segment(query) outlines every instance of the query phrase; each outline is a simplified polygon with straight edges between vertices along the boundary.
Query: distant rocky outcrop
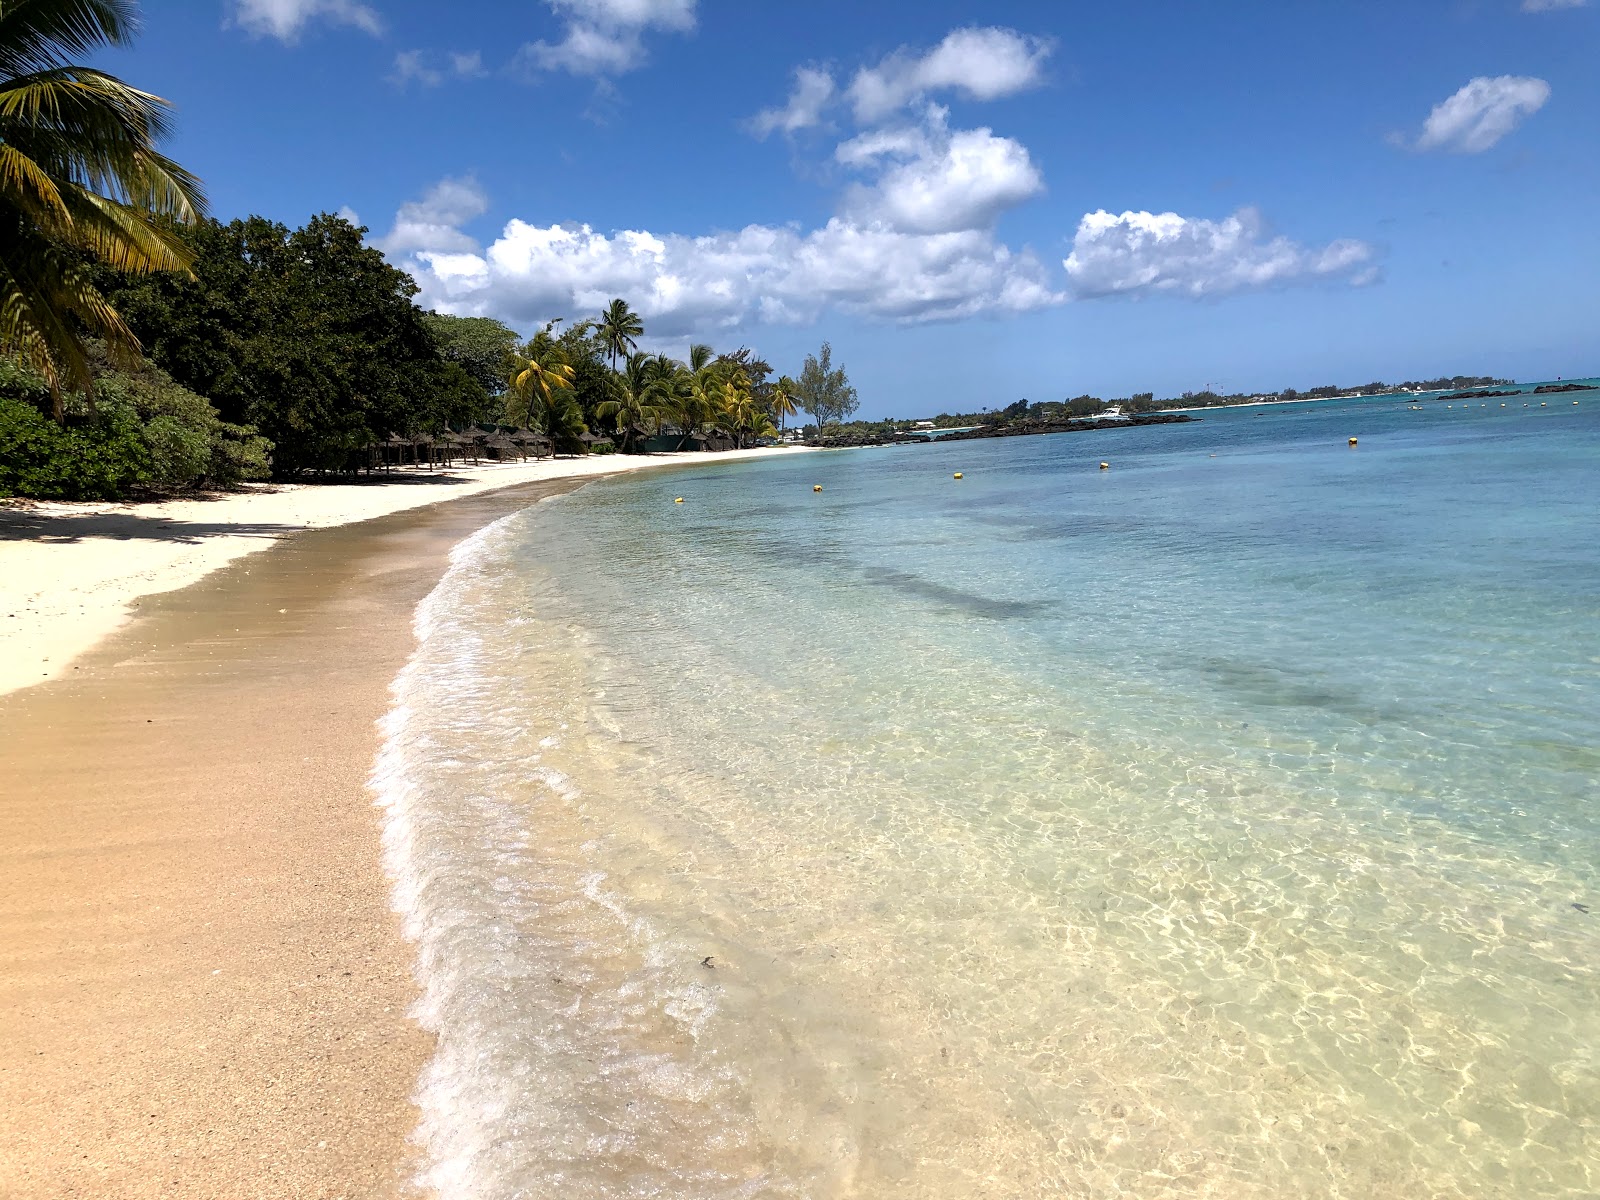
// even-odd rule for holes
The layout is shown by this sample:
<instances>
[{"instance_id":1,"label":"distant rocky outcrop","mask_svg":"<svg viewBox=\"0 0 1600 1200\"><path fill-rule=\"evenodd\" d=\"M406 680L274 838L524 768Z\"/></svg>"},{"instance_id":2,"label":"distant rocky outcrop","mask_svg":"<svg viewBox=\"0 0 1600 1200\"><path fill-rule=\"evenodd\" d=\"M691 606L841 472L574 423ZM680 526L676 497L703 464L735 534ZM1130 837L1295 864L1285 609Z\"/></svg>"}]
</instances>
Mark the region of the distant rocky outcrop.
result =
<instances>
[{"instance_id":1,"label":"distant rocky outcrop","mask_svg":"<svg viewBox=\"0 0 1600 1200\"><path fill-rule=\"evenodd\" d=\"M1544 384L1533 389L1530 393L1518 389L1485 391L1461 391L1442 396L1437 398L1446 401L1511 397L1526 395L1548 395L1581 391L1600 390L1596 385L1573 383Z\"/></svg>"}]
</instances>

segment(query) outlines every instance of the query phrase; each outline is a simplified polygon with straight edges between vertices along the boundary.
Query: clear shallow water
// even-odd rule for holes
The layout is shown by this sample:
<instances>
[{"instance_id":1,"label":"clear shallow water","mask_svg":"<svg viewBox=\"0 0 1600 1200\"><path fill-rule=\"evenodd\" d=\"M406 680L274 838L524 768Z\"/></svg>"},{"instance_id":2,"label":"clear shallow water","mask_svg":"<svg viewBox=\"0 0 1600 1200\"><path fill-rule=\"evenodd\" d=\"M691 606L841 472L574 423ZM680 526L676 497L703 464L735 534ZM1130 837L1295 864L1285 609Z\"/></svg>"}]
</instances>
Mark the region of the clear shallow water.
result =
<instances>
[{"instance_id":1,"label":"clear shallow water","mask_svg":"<svg viewBox=\"0 0 1600 1200\"><path fill-rule=\"evenodd\" d=\"M442 1040L421 1091L432 1182L448 1196L1588 1196L1600 1191L1600 890L1595 879L1600 820L1600 402L1593 393L1497 407L1365 401L1226 411L1191 425L819 455L608 480L508 519L471 540L419 615L420 649L401 681L379 772L400 903L422 948L423 1014Z\"/></svg>"}]
</instances>

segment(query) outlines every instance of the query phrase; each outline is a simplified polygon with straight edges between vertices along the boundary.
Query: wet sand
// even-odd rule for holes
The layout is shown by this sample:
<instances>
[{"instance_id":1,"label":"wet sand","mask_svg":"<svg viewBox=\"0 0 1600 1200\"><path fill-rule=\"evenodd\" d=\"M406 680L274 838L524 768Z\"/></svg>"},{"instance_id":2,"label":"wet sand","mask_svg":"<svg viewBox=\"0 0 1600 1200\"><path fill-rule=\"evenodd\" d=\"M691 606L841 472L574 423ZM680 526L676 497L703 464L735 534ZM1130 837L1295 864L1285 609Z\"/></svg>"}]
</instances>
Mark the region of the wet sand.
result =
<instances>
[{"instance_id":1,"label":"wet sand","mask_svg":"<svg viewBox=\"0 0 1600 1200\"><path fill-rule=\"evenodd\" d=\"M413 996L410 962L381 872L377 815L365 786L391 681L412 650L412 609L440 578L450 546L494 518L583 481L536 483L354 525L297 534L185 588L144 600L141 615L56 679L0 698L0 1196L13 1197L380 1197L408 1194L415 1113L408 1098L431 1044L405 1015Z\"/></svg>"}]
</instances>

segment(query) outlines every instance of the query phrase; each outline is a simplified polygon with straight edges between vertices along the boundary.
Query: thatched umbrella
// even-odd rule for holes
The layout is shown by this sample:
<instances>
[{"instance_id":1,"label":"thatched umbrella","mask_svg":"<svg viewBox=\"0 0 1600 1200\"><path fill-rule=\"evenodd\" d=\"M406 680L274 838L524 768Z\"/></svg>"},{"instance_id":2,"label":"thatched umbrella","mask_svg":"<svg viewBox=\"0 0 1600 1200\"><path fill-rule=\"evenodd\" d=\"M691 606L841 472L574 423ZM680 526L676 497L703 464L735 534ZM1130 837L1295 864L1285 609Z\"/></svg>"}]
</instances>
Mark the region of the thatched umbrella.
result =
<instances>
[{"instance_id":1,"label":"thatched umbrella","mask_svg":"<svg viewBox=\"0 0 1600 1200\"><path fill-rule=\"evenodd\" d=\"M519 448L511 438L498 432L484 439L486 448L494 451L496 460L502 462L506 461L510 455L519 453Z\"/></svg>"},{"instance_id":2,"label":"thatched umbrella","mask_svg":"<svg viewBox=\"0 0 1600 1200\"><path fill-rule=\"evenodd\" d=\"M467 450L474 445L469 439L460 434L450 431L446 431L437 438L437 444L441 447L447 464L454 456L459 455L465 457Z\"/></svg>"},{"instance_id":3,"label":"thatched umbrella","mask_svg":"<svg viewBox=\"0 0 1600 1200\"><path fill-rule=\"evenodd\" d=\"M535 447L542 436L530 428L526 427L520 427L507 435L525 457L530 450Z\"/></svg>"},{"instance_id":4,"label":"thatched umbrella","mask_svg":"<svg viewBox=\"0 0 1600 1200\"><path fill-rule=\"evenodd\" d=\"M425 433L413 435L411 440L413 448L413 458L415 462L420 457L417 452L419 448L426 451L428 459L428 465L431 470L434 466L434 452L435 440L433 436Z\"/></svg>"}]
</instances>

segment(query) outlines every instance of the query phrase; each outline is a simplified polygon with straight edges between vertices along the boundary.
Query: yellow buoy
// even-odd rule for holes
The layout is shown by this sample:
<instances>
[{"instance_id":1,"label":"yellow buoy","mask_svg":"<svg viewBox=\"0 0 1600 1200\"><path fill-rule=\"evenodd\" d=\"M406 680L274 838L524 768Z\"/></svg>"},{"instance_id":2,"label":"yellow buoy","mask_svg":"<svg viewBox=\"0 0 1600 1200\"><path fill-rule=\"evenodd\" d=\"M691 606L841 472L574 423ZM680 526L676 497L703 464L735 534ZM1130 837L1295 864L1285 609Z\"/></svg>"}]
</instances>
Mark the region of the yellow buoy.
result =
<instances>
[{"instance_id":1,"label":"yellow buoy","mask_svg":"<svg viewBox=\"0 0 1600 1200\"><path fill-rule=\"evenodd\" d=\"M1109 463L1103 461L1099 463L1099 470L1109 470Z\"/></svg>"},{"instance_id":2,"label":"yellow buoy","mask_svg":"<svg viewBox=\"0 0 1600 1200\"><path fill-rule=\"evenodd\" d=\"M822 492L823 488L821 484L816 484L813 488L813 492Z\"/></svg>"},{"instance_id":3,"label":"yellow buoy","mask_svg":"<svg viewBox=\"0 0 1600 1200\"><path fill-rule=\"evenodd\" d=\"M1358 439L1355 437L1349 437L1348 442L1349 446L1354 447L1358 445Z\"/></svg>"},{"instance_id":4,"label":"yellow buoy","mask_svg":"<svg viewBox=\"0 0 1600 1200\"><path fill-rule=\"evenodd\" d=\"M953 476L954 480L960 480L964 477L962 472L955 472Z\"/></svg>"}]
</instances>

